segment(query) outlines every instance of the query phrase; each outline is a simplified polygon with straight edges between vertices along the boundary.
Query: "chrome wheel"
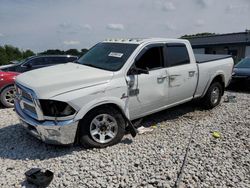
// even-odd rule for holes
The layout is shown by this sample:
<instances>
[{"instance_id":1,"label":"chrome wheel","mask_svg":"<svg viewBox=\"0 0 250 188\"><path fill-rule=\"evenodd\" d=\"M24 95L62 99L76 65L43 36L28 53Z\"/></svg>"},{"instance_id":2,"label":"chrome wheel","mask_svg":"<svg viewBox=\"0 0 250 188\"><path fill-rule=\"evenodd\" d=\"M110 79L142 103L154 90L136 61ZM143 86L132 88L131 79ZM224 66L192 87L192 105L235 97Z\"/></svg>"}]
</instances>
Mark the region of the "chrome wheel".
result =
<instances>
[{"instance_id":1,"label":"chrome wheel","mask_svg":"<svg viewBox=\"0 0 250 188\"><path fill-rule=\"evenodd\" d=\"M4 99L6 102L7 103L11 106L15 105L14 104L15 92L15 90L11 88L10 89L6 91L4 95Z\"/></svg>"},{"instance_id":2,"label":"chrome wheel","mask_svg":"<svg viewBox=\"0 0 250 188\"><path fill-rule=\"evenodd\" d=\"M212 104L216 104L218 102L220 95L220 89L218 87L214 87L211 93L211 102Z\"/></svg>"},{"instance_id":3,"label":"chrome wheel","mask_svg":"<svg viewBox=\"0 0 250 188\"><path fill-rule=\"evenodd\" d=\"M90 127L90 134L91 136L96 142L101 143L107 143L109 142L116 137L118 130L118 125L116 119L112 116L108 114L99 114L101 115L97 115L91 122Z\"/></svg>"}]
</instances>

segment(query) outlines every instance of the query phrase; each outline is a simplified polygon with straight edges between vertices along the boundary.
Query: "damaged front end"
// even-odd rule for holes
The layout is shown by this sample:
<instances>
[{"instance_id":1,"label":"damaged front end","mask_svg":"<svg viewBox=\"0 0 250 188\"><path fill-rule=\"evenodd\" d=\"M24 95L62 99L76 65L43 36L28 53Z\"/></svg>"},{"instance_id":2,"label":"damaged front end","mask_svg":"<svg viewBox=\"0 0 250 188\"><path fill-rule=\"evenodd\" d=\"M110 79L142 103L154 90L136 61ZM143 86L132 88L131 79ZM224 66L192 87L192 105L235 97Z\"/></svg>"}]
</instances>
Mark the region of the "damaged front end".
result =
<instances>
[{"instance_id":1,"label":"damaged front end","mask_svg":"<svg viewBox=\"0 0 250 188\"><path fill-rule=\"evenodd\" d=\"M33 91L21 85L17 84L16 85L17 96L15 100L15 110L18 115L22 125L28 130L28 132L37 138L47 143L51 144L68 145L74 143L78 124L78 121L74 121L74 118L77 112L75 109L68 104L64 102L52 100L39 100Z\"/></svg>"},{"instance_id":2,"label":"damaged front end","mask_svg":"<svg viewBox=\"0 0 250 188\"><path fill-rule=\"evenodd\" d=\"M76 110L68 104L66 102L51 100L39 100L41 106L42 112L43 110L44 119L49 120L54 120L56 121L73 119L76 113Z\"/></svg>"}]
</instances>

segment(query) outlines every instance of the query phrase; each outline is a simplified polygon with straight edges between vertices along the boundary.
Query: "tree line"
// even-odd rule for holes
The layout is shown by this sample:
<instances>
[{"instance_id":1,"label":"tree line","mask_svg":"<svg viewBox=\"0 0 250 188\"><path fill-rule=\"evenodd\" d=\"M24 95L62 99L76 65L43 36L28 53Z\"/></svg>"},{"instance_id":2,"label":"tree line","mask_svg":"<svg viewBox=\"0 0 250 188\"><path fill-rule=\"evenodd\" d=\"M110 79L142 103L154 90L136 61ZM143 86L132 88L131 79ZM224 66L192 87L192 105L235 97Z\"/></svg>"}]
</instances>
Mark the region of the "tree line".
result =
<instances>
[{"instance_id":1,"label":"tree line","mask_svg":"<svg viewBox=\"0 0 250 188\"><path fill-rule=\"evenodd\" d=\"M200 33L188 35L184 35L179 38L183 39L187 39L197 37L203 37L216 35L216 33L202 32L204 33Z\"/></svg>"},{"instance_id":2,"label":"tree line","mask_svg":"<svg viewBox=\"0 0 250 188\"><path fill-rule=\"evenodd\" d=\"M11 46L12 45L3 45L5 46L0 46L0 65L8 64L12 61L24 59L30 56L35 55L35 53L33 51L29 50L21 51L19 48Z\"/></svg>"},{"instance_id":3,"label":"tree line","mask_svg":"<svg viewBox=\"0 0 250 188\"><path fill-rule=\"evenodd\" d=\"M21 50L18 48L11 45L3 45L5 46L0 46L0 65L3 65L8 64L12 61L19 61L28 57L35 55L70 55L81 56L87 52L89 50L85 49L81 49L80 51L76 49L71 49L64 51L65 50L54 49L50 49L43 52L37 53L37 54L35 53L31 50L30 49L26 50Z\"/></svg>"}]
</instances>

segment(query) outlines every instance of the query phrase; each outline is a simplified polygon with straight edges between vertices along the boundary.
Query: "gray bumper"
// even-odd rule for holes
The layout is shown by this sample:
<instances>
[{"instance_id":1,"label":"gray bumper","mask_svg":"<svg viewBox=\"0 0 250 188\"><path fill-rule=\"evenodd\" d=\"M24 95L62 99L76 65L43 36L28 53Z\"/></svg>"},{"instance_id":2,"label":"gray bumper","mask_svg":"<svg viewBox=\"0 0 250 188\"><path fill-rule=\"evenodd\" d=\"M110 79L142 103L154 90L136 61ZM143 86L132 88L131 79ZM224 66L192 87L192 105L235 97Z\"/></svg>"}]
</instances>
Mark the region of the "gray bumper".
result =
<instances>
[{"instance_id":1,"label":"gray bumper","mask_svg":"<svg viewBox=\"0 0 250 188\"><path fill-rule=\"evenodd\" d=\"M18 116L23 127L25 127L28 132L32 135L48 144L65 145L73 144L75 140L76 133L78 124L78 122L74 122L73 120L59 121L58 122L52 121L47 121L39 122L25 114L22 110L18 102L15 101L15 109Z\"/></svg>"}]
</instances>

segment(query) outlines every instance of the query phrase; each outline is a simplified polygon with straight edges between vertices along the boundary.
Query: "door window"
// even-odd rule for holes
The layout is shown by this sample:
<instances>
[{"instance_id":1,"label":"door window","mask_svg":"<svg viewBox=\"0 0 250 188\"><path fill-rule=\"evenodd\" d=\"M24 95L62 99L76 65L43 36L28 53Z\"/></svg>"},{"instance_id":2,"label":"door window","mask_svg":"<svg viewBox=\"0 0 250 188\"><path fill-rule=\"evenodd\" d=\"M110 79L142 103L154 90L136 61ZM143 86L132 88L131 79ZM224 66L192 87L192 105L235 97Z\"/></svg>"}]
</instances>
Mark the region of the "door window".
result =
<instances>
[{"instance_id":1,"label":"door window","mask_svg":"<svg viewBox=\"0 0 250 188\"><path fill-rule=\"evenodd\" d=\"M63 57L47 57L47 63L45 64L50 65L52 65L64 63L64 61Z\"/></svg>"},{"instance_id":2,"label":"door window","mask_svg":"<svg viewBox=\"0 0 250 188\"><path fill-rule=\"evenodd\" d=\"M28 64L29 64L33 67L39 66L44 64L44 62L45 62L43 57L38 57L40 58L35 58L31 60L24 64L24 66Z\"/></svg>"},{"instance_id":3,"label":"door window","mask_svg":"<svg viewBox=\"0 0 250 188\"><path fill-rule=\"evenodd\" d=\"M61 64L69 62L68 59L70 58L66 57L53 57L52 62L52 64Z\"/></svg>"},{"instance_id":4,"label":"door window","mask_svg":"<svg viewBox=\"0 0 250 188\"><path fill-rule=\"evenodd\" d=\"M167 63L169 67L181 65L188 64L190 63L189 55L186 46L183 44L167 44L166 53L166 57Z\"/></svg>"},{"instance_id":5,"label":"door window","mask_svg":"<svg viewBox=\"0 0 250 188\"><path fill-rule=\"evenodd\" d=\"M53 65L67 63L69 58L67 57L58 57L60 56L56 57L57 56L53 57L46 57L46 59L45 64L48 65Z\"/></svg>"},{"instance_id":6,"label":"door window","mask_svg":"<svg viewBox=\"0 0 250 188\"><path fill-rule=\"evenodd\" d=\"M57 63L56 60L57 62L56 57L46 57L44 58L45 60L43 65L47 66L56 64Z\"/></svg>"},{"instance_id":7,"label":"door window","mask_svg":"<svg viewBox=\"0 0 250 188\"><path fill-rule=\"evenodd\" d=\"M162 68L164 63L163 62L163 47L161 46L159 47L152 47L142 54L140 58L137 60L135 64L137 68L153 70L154 69Z\"/></svg>"}]
</instances>

